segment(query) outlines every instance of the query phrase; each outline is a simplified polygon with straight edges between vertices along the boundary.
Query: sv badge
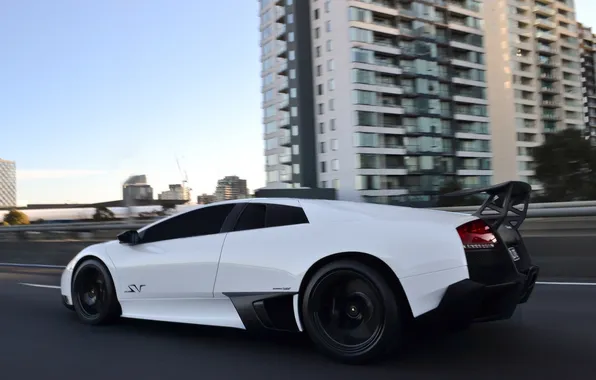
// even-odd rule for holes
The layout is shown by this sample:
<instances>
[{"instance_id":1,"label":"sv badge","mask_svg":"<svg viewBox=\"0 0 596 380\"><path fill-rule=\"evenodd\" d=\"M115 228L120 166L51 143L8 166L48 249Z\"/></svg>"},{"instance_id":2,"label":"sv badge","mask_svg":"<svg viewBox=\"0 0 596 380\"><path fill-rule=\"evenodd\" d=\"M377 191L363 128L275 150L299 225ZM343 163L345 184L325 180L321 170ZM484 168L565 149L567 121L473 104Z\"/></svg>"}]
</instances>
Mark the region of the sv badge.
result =
<instances>
[{"instance_id":1,"label":"sv badge","mask_svg":"<svg viewBox=\"0 0 596 380\"><path fill-rule=\"evenodd\" d=\"M125 290L125 293L139 293L143 290L141 289L147 285L139 285L131 284L133 285L128 285L128 290Z\"/></svg>"}]
</instances>

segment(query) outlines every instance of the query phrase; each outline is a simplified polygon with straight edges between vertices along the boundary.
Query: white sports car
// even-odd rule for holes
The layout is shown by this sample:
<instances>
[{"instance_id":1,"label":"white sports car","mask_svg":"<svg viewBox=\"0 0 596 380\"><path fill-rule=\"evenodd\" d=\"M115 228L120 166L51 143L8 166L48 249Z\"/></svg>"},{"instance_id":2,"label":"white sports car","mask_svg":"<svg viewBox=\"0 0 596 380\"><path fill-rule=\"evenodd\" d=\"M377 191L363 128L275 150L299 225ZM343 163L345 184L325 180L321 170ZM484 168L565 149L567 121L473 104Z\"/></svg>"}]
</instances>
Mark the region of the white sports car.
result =
<instances>
[{"instance_id":1,"label":"white sports car","mask_svg":"<svg viewBox=\"0 0 596 380\"><path fill-rule=\"evenodd\" d=\"M428 316L438 316L438 321L463 327L475 322L510 318L518 304L529 299L539 270L531 261L517 229L526 216L530 186L523 182L509 182L487 188L460 192L456 196L484 192L490 196L475 215L434 210L329 200L257 198L214 203L171 216L139 229L121 233L117 240L89 246L74 257L61 276L61 292L65 306L74 310L82 322L90 324L102 324L121 317L228 327L251 330L277 330L307 333L321 351L338 360L350 363L363 363L380 357L402 343L408 321Z\"/></svg>"}]
</instances>

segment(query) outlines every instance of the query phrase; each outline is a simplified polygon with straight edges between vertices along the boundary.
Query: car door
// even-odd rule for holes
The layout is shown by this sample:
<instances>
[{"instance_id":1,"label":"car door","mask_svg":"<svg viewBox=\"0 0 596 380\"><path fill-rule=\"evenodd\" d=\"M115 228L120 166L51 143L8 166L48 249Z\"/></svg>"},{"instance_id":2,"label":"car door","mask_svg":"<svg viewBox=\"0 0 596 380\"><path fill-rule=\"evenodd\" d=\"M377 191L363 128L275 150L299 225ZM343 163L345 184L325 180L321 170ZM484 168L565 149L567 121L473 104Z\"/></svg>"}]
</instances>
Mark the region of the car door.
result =
<instances>
[{"instance_id":1,"label":"car door","mask_svg":"<svg viewBox=\"0 0 596 380\"><path fill-rule=\"evenodd\" d=\"M301 250L304 239L308 239L311 226L298 200L274 202L276 201L260 202L257 198L246 205L242 211L233 229L227 235L221 257L214 291L215 295L223 294L253 292L291 291L297 283L300 273L294 273L292 269L308 267L308 258Z\"/></svg>"},{"instance_id":2,"label":"car door","mask_svg":"<svg viewBox=\"0 0 596 380\"><path fill-rule=\"evenodd\" d=\"M148 305L133 304L128 301L146 301L170 299L187 300L213 298L213 288L221 251L226 233L221 231L236 205L232 203L220 205L207 206L179 214L141 230L139 234L141 239L138 245L115 244L111 246L110 256L117 270L119 281L118 296L124 309L131 311L136 307L146 308Z\"/></svg>"}]
</instances>

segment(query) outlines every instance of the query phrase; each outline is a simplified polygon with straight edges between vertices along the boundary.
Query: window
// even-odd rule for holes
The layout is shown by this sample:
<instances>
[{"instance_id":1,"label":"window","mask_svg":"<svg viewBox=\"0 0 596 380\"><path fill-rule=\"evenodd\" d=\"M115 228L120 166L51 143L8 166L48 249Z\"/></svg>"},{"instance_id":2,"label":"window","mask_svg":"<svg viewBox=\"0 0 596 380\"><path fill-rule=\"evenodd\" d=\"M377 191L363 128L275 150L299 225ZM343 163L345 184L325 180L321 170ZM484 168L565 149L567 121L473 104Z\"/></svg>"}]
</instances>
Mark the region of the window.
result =
<instances>
[{"instance_id":1,"label":"window","mask_svg":"<svg viewBox=\"0 0 596 380\"><path fill-rule=\"evenodd\" d=\"M316 50L316 57L321 57L321 46L317 46L315 50Z\"/></svg>"},{"instance_id":2,"label":"window","mask_svg":"<svg viewBox=\"0 0 596 380\"><path fill-rule=\"evenodd\" d=\"M295 79L296 77L296 70L294 69L290 69L290 79Z\"/></svg>"},{"instance_id":3,"label":"window","mask_svg":"<svg viewBox=\"0 0 596 380\"><path fill-rule=\"evenodd\" d=\"M292 125L291 128L291 132L292 136L297 136L299 134L299 130L297 125Z\"/></svg>"},{"instance_id":4,"label":"window","mask_svg":"<svg viewBox=\"0 0 596 380\"><path fill-rule=\"evenodd\" d=\"M335 123L335 119L330 119L330 128L331 130L335 130L336 128Z\"/></svg>"},{"instance_id":5,"label":"window","mask_svg":"<svg viewBox=\"0 0 596 380\"><path fill-rule=\"evenodd\" d=\"M319 133L321 134L325 133L324 126L324 122L319 122Z\"/></svg>"},{"instance_id":6,"label":"window","mask_svg":"<svg viewBox=\"0 0 596 380\"><path fill-rule=\"evenodd\" d=\"M293 117L297 117L298 113L297 107L291 107L291 116Z\"/></svg>"},{"instance_id":7,"label":"window","mask_svg":"<svg viewBox=\"0 0 596 380\"><path fill-rule=\"evenodd\" d=\"M294 21L293 14L289 13L291 14L288 14L287 20L288 24L293 24Z\"/></svg>"},{"instance_id":8,"label":"window","mask_svg":"<svg viewBox=\"0 0 596 380\"><path fill-rule=\"evenodd\" d=\"M334 79L329 79L328 82L328 90L330 91L334 91L335 87Z\"/></svg>"},{"instance_id":9,"label":"window","mask_svg":"<svg viewBox=\"0 0 596 380\"><path fill-rule=\"evenodd\" d=\"M325 142L320 142L320 153L326 153L326 149Z\"/></svg>"},{"instance_id":10,"label":"window","mask_svg":"<svg viewBox=\"0 0 596 380\"><path fill-rule=\"evenodd\" d=\"M333 188L334 188L338 190L339 190L340 184L340 180L338 179L333 179L332 184L333 184Z\"/></svg>"},{"instance_id":11,"label":"window","mask_svg":"<svg viewBox=\"0 0 596 380\"><path fill-rule=\"evenodd\" d=\"M290 89L290 96L291 98L295 98L297 93L297 89L293 87L291 88Z\"/></svg>"},{"instance_id":12,"label":"window","mask_svg":"<svg viewBox=\"0 0 596 380\"><path fill-rule=\"evenodd\" d=\"M329 105L328 107L330 111L334 111L334 99L329 99Z\"/></svg>"},{"instance_id":13,"label":"window","mask_svg":"<svg viewBox=\"0 0 596 380\"><path fill-rule=\"evenodd\" d=\"M335 151L336 150L338 150L338 140L336 139L332 139L331 142L331 149Z\"/></svg>"},{"instance_id":14,"label":"window","mask_svg":"<svg viewBox=\"0 0 596 380\"><path fill-rule=\"evenodd\" d=\"M289 42L293 42L294 40L294 32L289 32L288 34L288 38Z\"/></svg>"},{"instance_id":15,"label":"window","mask_svg":"<svg viewBox=\"0 0 596 380\"><path fill-rule=\"evenodd\" d=\"M297 145L293 145L292 148L292 154L297 155L299 154L299 146Z\"/></svg>"},{"instance_id":16,"label":"window","mask_svg":"<svg viewBox=\"0 0 596 380\"><path fill-rule=\"evenodd\" d=\"M294 60L295 58L295 52L294 50L290 50L289 53L289 58L290 60Z\"/></svg>"},{"instance_id":17,"label":"window","mask_svg":"<svg viewBox=\"0 0 596 380\"><path fill-rule=\"evenodd\" d=\"M326 165L326 161L321 161L320 164L320 169L321 173L325 173L327 170Z\"/></svg>"},{"instance_id":18,"label":"window","mask_svg":"<svg viewBox=\"0 0 596 380\"><path fill-rule=\"evenodd\" d=\"M324 85L320 84L318 85L317 86L317 94L319 95L323 95L323 86Z\"/></svg>"},{"instance_id":19,"label":"window","mask_svg":"<svg viewBox=\"0 0 596 380\"><path fill-rule=\"evenodd\" d=\"M208 206L178 215L163 221L145 230L140 233L141 240L141 244L155 242L216 234L220 232L227 217L235 206L234 204L225 204L227 205Z\"/></svg>"},{"instance_id":20,"label":"window","mask_svg":"<svg viewBox=\"0 0 596 380\"><path fill-rule=\"evenodd\" d=\"M316 30L314 32L315 36L315 39L318 39L320 36L320 28L318 27L314 29Z\"/></svg>"},{"instance_id":21,"label":"window","mask_svg":"<svg viewBox=\"0 0 596 380\"><path fill-rule=\"evenodd\" d=\"M310 223L302 208L298 207L274 204L268 204L266 208L266 227L270 228L271 227L285 226L292 225Z\"/></svg>"},{"instance_id":22,"label":"window","mask_svg":"<svg viewBox=\"0 0 596 380\"><path fill-rule=\"evenodd\" d=\"M292 166L293 170L293 174L300 174L300 165L298 164L293 164Z\"/></svg>"},{"instance_id":23,"label":"window","mask_svg":"<svg viewBox=\"0 0 596 380\"><path fill-rule=\"evenodd\" d=\"M268 228L309 223L308 219L305 214L302 208L298 207L275 204L248 203L242 213L236 224L234 231L240 231L264 228Z\"/></svg>"},{"instance_id":24,"label":"window","mask_svg":"<svg viewBox=\"0 0 596 380\"><path fill-rule=\"evenodd\" d=\"M323 103L319 103L318 106L318 114L320 115L324 114L324 105Z\"/></svg>"},{"instance_id":25,"label":"window","mask_svg":"<svg viewBox=\"0 0 596 380\"><path fill-rule=\"evenodd\" d=\"M326 49L328 52L332 51L332 40L327 40L326 43Z\"/></svg>"},{"instance_id":26,"label":"window","mask_svg":"<svg viewBox=\"0 0 596 380\"><path fill-rule=\"evenodd\" d=\"M315 20L319 19L319 9L315 9L314 12L314 18Z\"/></svg>"},{"instance_id":27,"label":"window","mask_svg":"<svg viewBox=\"0 0 596 380\"><path fill-rule=\"evenodd\" d=\"M335 60L331 59L327 61L327 70L329 71L333 71L334 69L334 61Z\"/></svg>"},{"instance_id":28,"label":"window","mask_svg":"<svg viewBox=\"0 0 596 380\"><path fill-rule=\"evenodd\" d=\"M317 76L321 76L322 74L322 65L317 65L316 70L316 74Z\"/></svg>"},{"instance_id":29,"label":"window","mask_svg":"<svg viewBox=\"0 0 596 380\"><path fill-rule=\"evenodd\" d=\"M324 5L325 11L326 13L330 12L330 0L326 0Z\"/></svg>"},{"instance_id":30,"label":"window","mask_svg":"<svg viewBox=\"0 0 596 380\"><path fill-rule=\"evenodd\" d=\"M254 204L248 203L237 222L235 226L234 231L242 231L256 229L265 228L266 213L266 209L265 205L259 204Z\"/></svg>"},{"instance_id":31,"label":"window","mask_svg":"<svg viewBox=\"0 0 596 380\"><path fill-rule=\"evenodd\" d=\"M326 23L326 30L327 32L331 32L331 23L332 22L328 21Z\"/></svg>"},{"instance_id":32,"label":"window","mask_svg":"<svg viewBox=\"0 0 596 380\"><path fill-rule=\"evenodd\" d=\"M333 171L338 171L339 169L339 163L338 159L333 159L331 162L331 166Z\"/></svg>"}]
</instances>

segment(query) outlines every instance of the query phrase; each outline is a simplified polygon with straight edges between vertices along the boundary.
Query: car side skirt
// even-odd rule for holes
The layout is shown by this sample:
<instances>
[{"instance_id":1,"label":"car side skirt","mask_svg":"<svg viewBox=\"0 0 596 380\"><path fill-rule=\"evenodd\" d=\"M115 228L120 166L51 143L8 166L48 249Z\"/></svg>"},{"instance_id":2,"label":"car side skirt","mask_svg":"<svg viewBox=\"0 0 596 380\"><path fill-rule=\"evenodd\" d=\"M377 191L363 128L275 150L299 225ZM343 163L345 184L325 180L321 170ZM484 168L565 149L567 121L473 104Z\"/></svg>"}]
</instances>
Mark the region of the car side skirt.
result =
<instances>
[{"instance_id":1,"label":"car side skirt","mask_svg":"<svg viewBox=\"0 0 596 380\"><path fill-rule=\"evenodd\" d=\"M298 332L302 331L298 309L298 294L294 292L224 292L223 294L231 300L246 329L250 331L260 331L264 332L269 331Z\"/></svg>"}]
</instances>

